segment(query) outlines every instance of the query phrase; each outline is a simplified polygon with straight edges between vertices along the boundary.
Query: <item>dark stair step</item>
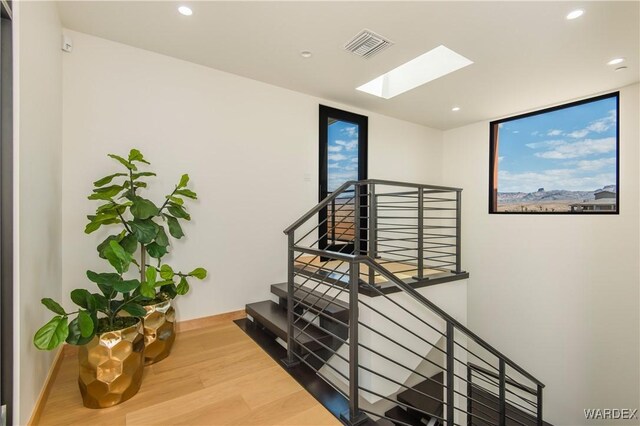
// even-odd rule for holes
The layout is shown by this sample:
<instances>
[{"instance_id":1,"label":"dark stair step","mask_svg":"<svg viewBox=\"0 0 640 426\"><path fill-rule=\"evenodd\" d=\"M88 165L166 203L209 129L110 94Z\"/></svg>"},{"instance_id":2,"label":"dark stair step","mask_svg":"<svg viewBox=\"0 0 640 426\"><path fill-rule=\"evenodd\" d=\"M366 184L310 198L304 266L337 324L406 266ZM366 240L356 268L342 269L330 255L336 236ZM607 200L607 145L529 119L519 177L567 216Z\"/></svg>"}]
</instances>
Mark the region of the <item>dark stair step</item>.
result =
<instances>
[{"instance_id":1,"label":"dark stair step","mask_svg":"<svg viewBox=\"0 0 640 426\"><path fill-rule=\"evenodd\" d=\"M398 401L425 412L441 417L443 412L443 408L444 392L443 382L444 376L443 371L431 377L431 380L426 380L419 383L410 389L400 392L397 396ZM426 424L431 419L427 415L416 410L408 408L407 413L415 419Z\"/></svg>"},{"instance_id":2,"label":"dark stair step","mask_svg":"<svg viewBox=\"0 0 640 426\"><path fill-rule=\"evenodd\" d=\"M425 426L420 421L410 414L400 406L396 406L386 412L385 411L385 416L389 418L388 420L382 419L377 423L380 425L387 425L391 423L397 426L403 426L407 424L415 426Z\"/></svg>"},{"instance_id":3,"label":"dark stair step","mask_svg":"<svg viewBox=\"0 0 640 426\"><path fill-rule=\"evenodd\" d=\"M335 318L343 322L348 322L349 312L349 307L348 303L337 299L333 300L328 296L323 296L322 293L305 288L303 289L297 289L294 293L294 298L298 301L304 299L301 305L305 309L307 308L302 305L313 306L313 310L321 311L327 315ZM271 284L271 292L283 300L288 299L287 283Z\"/></svg>"},{"instance_id":4,"label":"dark stair step","mask_svg":"<svg viewBox=\"0 0 640 426\"><path fill-rule=\"evenodd\" d=\"M288 323L287 318L287 312L276 303L270 300L246 304L246 313L259 323L278 337L287 342ZM307 349L313 351L324 349L322 345L314 340L316 340L326 345L330 345L332 339L330 335L326 333L316 326L308 323L301 318L296 322L296 327L302 329L306 328L304 334L298 330L294 330L296 341L303 345Z\"/></svg>"},{"instance_id":5,"label":"dark stair step","mask_svg":"<svg viewBox=\"0 0 640 426\"><path fill-rule=\"evenodd\" d=\"M471 413L481 417L472 417L472 423L479 426L488 425L493 423L497 424L499 419L499 414L496 412L499 408L499 399L494 395L484 390L480 389L474 385L471 392L472 403L471 408ZM507 425L522 425L533 426L537 424L536 419L531 415L507 402L506 407L506 413L507 417L506 422ZM512 399L518 399L512 395L508 395L507 398ZM518 400L520 404L525 405L524 401ZM532 411L536 407L531 407ZM487 419L489 422L482 420Z\"/></svg>"}]
</instances>

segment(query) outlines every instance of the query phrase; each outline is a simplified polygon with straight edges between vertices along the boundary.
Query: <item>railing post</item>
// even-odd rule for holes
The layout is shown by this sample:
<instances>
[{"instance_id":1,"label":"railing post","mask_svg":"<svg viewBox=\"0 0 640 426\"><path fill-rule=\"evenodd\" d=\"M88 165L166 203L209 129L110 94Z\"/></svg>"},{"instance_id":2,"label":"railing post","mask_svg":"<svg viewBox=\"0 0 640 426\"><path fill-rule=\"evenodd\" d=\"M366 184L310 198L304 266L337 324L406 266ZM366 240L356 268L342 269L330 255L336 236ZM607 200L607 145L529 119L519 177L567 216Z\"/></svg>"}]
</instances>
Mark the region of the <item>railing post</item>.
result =
<instances>
[{"instance_id":1,"label":"railing post","mask_svg":"<svg viewBox=\"0 0 640 426\"><path fill-rule=\"evenodd\" d=\"M456 192L456 260L455 273L459 274L463 272L461 265L461 202L462 204L461 195L461 189Z\"/></svg>"},{"instance_id":2,"label":"railing post","mask_svg":"<svg viewBox=\"0 0 640 426\"><path fill-rule=\"evenodd\" d=\"M505 363L504 359L499 359L499 426L506 426L506 380Z\"/></svg>"},{"instance_id":3,"label":"railing post","mask_svg":"<svg viewBox=\"0 0 640 426\"><path fill-rule=\"evenodd\" d=\"M357 182L354 186L354 226L355 230L354 241L354 255L360 255L360 238L361 226L360 222L361 218L361 198L361 187Z\"/></svg>"},{"instance_id":4,"label":"railing post","mask_svg":"<svg viewBox=\"0 0 640 426\"><path fill-rule=\"evenodd\" d=\"M368 230L368 256L373 260L375 260L377 253L377 202L375 190L375 184L371 183L369 187ZM375 272L373 268L369 267L369 285L375 286Z\"/></svg>"},{"instance_id":5,"label":"railing post","mask_svg":"<svg viewBox=\"0 0 640 426\"><path fill-rule=\"evenodd\" d=\"M543 386L539 384L537 386L537 425L539 426L543 426Z\"/></svg>"},{"instance_id":6,"label":"railing post","mask_svg":"<svg viewBox=\"0 0 640 426\"><path fill-rule=\"evenodd\" d=\"M336 223L335 218L335 200L334 198L331 202L331 244L336 244L335 237L335 227Z\"/></svg>"},{"instance_id":7,"label":"railing post","mask_svg":"<svg viewBox=\"0 0 640 426\"><path fill-rule=\"evenodd\" d=\"M294 367L300 363L294 353L295 342L294 335L294 293L295 289L294 284L294 232L292 231L287 235L288 239L288 260L287 269L288 273L287 286L287 319L288 323L287 342L287 357L281 361L288 368Z\"/></svg>"},{"instance_id":8,"label":"railing post","mask_svg":"<svg viewBox=\"0 0 640 426\"><path fill-rule=\"evenodd\" d=\"M472 370L469 364L467 364L467 391L466 395L467 399L467 425L470 426L472 425L472 418L471 414L472 410L472 381L473 377L472 374Z\"/></svg>"},{"instance_id":9,"label":"railing post","mask_svg":"<svg viewBox=\"0 0 640 426\"><path fill-rule=\"evenodd\" d=\"M419 188L418 191L418 250L417 268L418 268L416 279L420 280L424 279L424 192L423 188Z\"/></svg>"},{"instance_id":10,"label":"railing post","mask_svg":"<svg viewBox=\"0 0 640 426\"><path fill-rule=\"evenodd\" d=\"M447 403L446 417L447 425L450 426L454 425L454 351L454 327L452 323L448 322L447 321L446 334L447 341L446 342L446 365Z\"/></svg>"},{"instance_id":11,"label":"railing post","mask_svg":"<svg viewBox=\"0 0 640 426\"><path fill-rule=\"evenodd\" d=\"M349 274L349 412L341 414L341 419L347 424L353 426L358 425L364 422L368 419L366 415L359 410L359 392L358 369L359 364L358 357L359 342L358 337L358 324L359 270L360 266L359 262L350 261Z\"/></svg>"}]
</instances>

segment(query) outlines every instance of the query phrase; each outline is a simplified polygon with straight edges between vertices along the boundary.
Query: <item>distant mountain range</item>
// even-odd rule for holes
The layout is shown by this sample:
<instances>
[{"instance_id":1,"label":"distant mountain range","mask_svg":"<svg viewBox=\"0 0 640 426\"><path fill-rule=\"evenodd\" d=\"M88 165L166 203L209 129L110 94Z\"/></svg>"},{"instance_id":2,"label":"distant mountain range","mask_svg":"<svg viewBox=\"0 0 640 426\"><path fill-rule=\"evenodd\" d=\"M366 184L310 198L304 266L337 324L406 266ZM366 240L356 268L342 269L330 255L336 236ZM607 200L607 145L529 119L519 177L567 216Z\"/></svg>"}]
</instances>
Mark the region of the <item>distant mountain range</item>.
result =
<instances>
[{"instance_id":1,"label":"distant mountain range","mask_svg":"<svg viewBox=\"0 0 640 426\"><path fill-rule=\"evenodd\" d=\"M606 191L615 192L617 191L616 185L609 185L594 191L580 191L554 190L546 191L542 188L535 192L531 192L527 193L523 192L504 192L498 193L498 203L502 204L517 203L528 203L562 201L581 201L594 200L596 192Z\"/></svg>"}]
</instances>

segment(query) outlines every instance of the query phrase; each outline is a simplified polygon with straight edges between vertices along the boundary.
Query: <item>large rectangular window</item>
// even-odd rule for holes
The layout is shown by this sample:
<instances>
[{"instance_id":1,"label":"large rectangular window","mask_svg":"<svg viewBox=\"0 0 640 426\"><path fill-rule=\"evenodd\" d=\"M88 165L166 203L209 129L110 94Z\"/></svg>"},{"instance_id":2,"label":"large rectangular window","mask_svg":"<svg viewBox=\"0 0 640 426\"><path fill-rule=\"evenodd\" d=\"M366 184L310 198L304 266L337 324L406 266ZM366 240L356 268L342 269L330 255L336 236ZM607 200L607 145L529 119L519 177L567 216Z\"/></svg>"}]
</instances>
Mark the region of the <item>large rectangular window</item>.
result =
<instances>
[{"instance_id":1,"label":"large rectangular window","mask_svg":"<svg viewBox=\"0 0 640 426\"><path fill-rule=\"evenodd\" d=\"M619 94L618 92L491 122L490 127L490 179L489 212L511 214L614 214L619 212L619 178L618 174L619 156Z\"/></svg>"}]
</instances>

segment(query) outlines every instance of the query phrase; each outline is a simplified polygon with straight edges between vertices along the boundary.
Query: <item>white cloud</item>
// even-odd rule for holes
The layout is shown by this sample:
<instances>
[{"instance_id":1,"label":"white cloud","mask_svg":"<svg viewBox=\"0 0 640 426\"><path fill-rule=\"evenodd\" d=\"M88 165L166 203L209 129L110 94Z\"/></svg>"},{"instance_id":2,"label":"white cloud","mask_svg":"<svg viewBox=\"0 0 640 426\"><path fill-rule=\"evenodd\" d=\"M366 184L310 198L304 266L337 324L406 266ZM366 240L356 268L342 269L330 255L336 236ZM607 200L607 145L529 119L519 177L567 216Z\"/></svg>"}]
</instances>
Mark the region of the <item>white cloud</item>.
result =
<instances>
[{"instance_id":1,"label":"white cloud","mask_svg":"<svg viewBox=\"0 0 640 426\"><path fill-rule=\"evenodd\" d=\"M574 138L580 138L584 137L591 132L602 133L608 130L612 127L616 125L616 110L610 110L605 117L595 120L590 123L584 129L576 130L566 135Z\"/></svg>"},{"instance_id":2,"label":"white cloud","mask_svg":"<svg viewBox=\"0 0 640 426\"><path fill-rule=\"evenodd\" d=\"M561 144L553 147L553 149L543 152L537 152L534 155L540 158L553 159L567 159L583 157L595 154L602 154L611 152L616 149L616 140L612 137L599 139L586 139L578 142Z\"/></svg>"},{"instance_id":3,"label":"white cloud","mask_svg":"<svg viewBox=\"0 0 640 426\"><path fill-rule=\"evenodd\" d=\"M547 141L535 142L526 144L527 147L533 149L545 148L557 146L562 145L567 143L566 141L562 140L549 140Z\"/></svg>"},{"instance_id":4,"label":"white cloud","mask_svg":"<svg viewBox=\"0 0 640 426\"><path fill-rule=\"evenodd\" d=\"M573 138L581 138L585 136L589 133L589 130L585 129L580 129L582 130L578 130L565 134Z\"/></svg>"},{"instance_id":5,"label":"white cloud","mask_svg":"<svg viewBox=\"0 0 640 426\"><path fill-rule=\"evenodd\" d=\"M350 137L357 137L358 134L356 125L352 127L348 127L341 130L342 132L346 134Z\"/></svg>"},{"instance_id":6,"label":"white cloud","mask_svg":"<svg viewBox=\"0 0 640 426\"><path fill-rule=\"evenodd\" d=\"M351 151L357 148L358 142L357 138L353 140L346 141L342 140L337 140L335 141L336 145L338 145L344 147L347 151Z\"/></svg>"},{"instance_id":7,"label":"white cloud","mask_svg":"<svg viewBox=\"0 0 640 426\"><path fill-rule=\"evenodd\" d=\"M340 152L342 150L342 146L328 146L328 152Z\"/></svg>"},{"instance_id":8,"label":"white cloud","mask_svg":"<svg viewBox=\"0 0 640 426\"><path fill-rule=\"evenodd\" d=\"M500 164L504 159L506 157L502 156L500 156L499 155L498 160Z\"/></svg>"},{"instance_id":9,"label":"white cloud","mask_svg":"<svg viewBox=\"0 0 640 426\"><path fill-rule=\"evenodd\" d=\"M540 133L539 131L535 131L531 133L532 136L536 136Z\"/></svg>"},{"instance_id":10,"label":"white cloud","mask_svg":"<svg viewBox=\"0 0 640 426\"><path fill-rule=\"evenodd\" d=\"M339 164L337 163L328 163L328 169L334 169L339 168Z\"/></svg>"},{"instance_id":11,"label":"white cloud","mask_svg":"<svg viewBox=\"0 0 640 426\"><path fill-rule=\"evenodd\" d=\"M342 154L329 154L328 156L328 160L333 161L339 161L347 159L348 157Z\"/></svg>"},{"instance_id":12,"label":"white cloud","mask_svg":"<svg viewBox=\"0 0 640 426\"><path fill-rule=\"evenodd\" d=\"M574 164L578 170L590 172L599 170L605 167L615 165L616 163L616 157L609 157L611 158L606 158L594 160L581 160L574 163Z\"/></svg>"},{"instance_id":13,"label":"white cloud","mask_svg":"<svg viewBox=\"0 0 640 426\"><path fill-rule=\"evenodd\" d=\"M356 157L352 158L351 161L352 163L356 163L358 162L358 158Z\"/></svg>"},{"instance_id":14,"label":"white cloud","mask_svg":"<svg viewBox=\"0 0 640 426\"><path fill-rule=\"evenodd\" d=\"M547 132L547 136L557 136L562 134L563 133L562 130L556 129L552 129Z\"/></svg>"}]
</instances>

